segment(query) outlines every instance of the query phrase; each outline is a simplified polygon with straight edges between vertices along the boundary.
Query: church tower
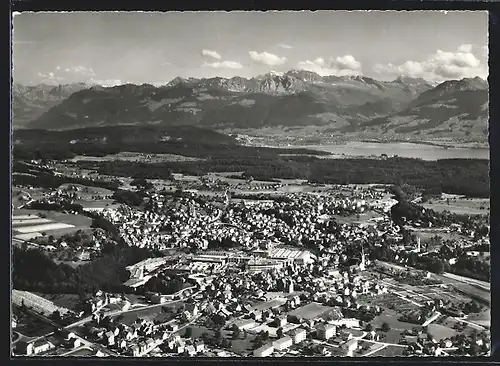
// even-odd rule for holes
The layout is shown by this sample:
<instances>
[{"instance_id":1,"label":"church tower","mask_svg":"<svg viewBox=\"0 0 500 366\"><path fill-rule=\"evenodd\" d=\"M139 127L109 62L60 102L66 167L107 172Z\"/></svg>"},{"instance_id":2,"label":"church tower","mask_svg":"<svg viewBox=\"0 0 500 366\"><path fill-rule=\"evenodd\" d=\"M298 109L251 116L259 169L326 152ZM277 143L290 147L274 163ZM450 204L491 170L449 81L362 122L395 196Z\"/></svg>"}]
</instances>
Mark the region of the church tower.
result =
<instances>
[{"instance_id":1,"label":"church tower","mask_svg":"<svg viewBox=\"0 0 500 366\"><path fill-rule=\"evenodd\" d=\"M361 262L359 266L359 269L362 271L364 271L366 267L365 258L364 248L362 245L361 250L362 248L361 255Z\"/></svg>"}]
</instances>

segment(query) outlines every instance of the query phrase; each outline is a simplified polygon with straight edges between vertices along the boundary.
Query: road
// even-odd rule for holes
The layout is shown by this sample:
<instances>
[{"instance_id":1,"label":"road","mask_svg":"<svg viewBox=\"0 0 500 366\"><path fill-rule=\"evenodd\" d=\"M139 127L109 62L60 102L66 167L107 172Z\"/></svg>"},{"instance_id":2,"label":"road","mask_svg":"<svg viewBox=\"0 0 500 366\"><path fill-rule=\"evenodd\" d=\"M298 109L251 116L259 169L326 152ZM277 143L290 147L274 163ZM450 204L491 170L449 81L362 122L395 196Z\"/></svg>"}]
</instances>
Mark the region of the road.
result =
<instances>
[{"instance_id":1,"label":"road","mask_svg":"<svg viewBox=\"0 0 500 366\"><path fill-rule=\"evenodd\" d=\"M94 343L89 341L75 333L75 337L81 341L83 345L89 347L98 349L102 352L114 356L119 356L103 346ZM58 324L42 315L30 310L29 309L24 310L31 315L52 326L56 329L60 329L61 325ZM52 332L46 335L41 336L31 340L32 341L44 338L55 333Z\"/></svg>"},{"instance_id":2,"label":"road","mask_svg":"<svg viewBox=\"0 0 500 366\"><path fill-rule=\"evenodd\" d=\"M116 357L119 357L120 355L110 350L106 347L97 343L91 342L77 334L75 334L75 337L80 340L83 345L88 348L92 349L96 349L100 351L105 354Z\"/></svg>"},{"instance_id":3,"label":"road","mask_svg":"<svg viewBox=\"0 0 500 366\"><path fill-rule=\"evenodd\" d=\"M442 315L440 312L436 312L433 316L426 320L422 325L422 327L426 327L427 326L437 319Z\"/></svg>"},{"instance_id":4,"label":"road","mask_svg":"<svg viewBox=\"0 0 500 366\"><path fill-rule=\"evenodd\" d=\"M409 347L406 345L397 344L384 342L383 342L371 340L363 339L364 342L368 342L381 345L390 346L405 348Z\"/></svg>"},{"instance_id":5,"label":"road","mask_svg":"<svg viewBox=\"0 0 500 366\"><path fill-rule=\"evenodd\" d=\"M323 344L328 346L332 346L333 345L327 342L329 341L323 341L314 339L313 342L317 344ZM363 331L362 335L358 336L353 336L352 340L353 339L362 340L368 333L364 331Z\"/></svg>"},{"instance_id":6,"label":"road","mask_svg":"<svg viewBox=\"0 0 500 366\"><path fill-rule=\"evenodd\" d=\"M364 357L368 357L377 352L389 346L387 345L383 345L361 356Z\"/></svg>"},{"instance_id":7,"label":"road","mask_svg":"<svg viewBox=\"0 0 500 366\"><path fill-rule=\"evenodd\" d=\"M432 273L432 278L436 279L444 283L453 287L458 291L471 297L477 299L490 305L491 303L490 297L491 293L491 284L487 282L474 279L445 272L442 274L438 274ZM379 263L386 266L405 271L409 268L414 269L412 266L407 268L391 263L377 260L375 263ZM464 285L468 285L470 288L464 288Z\"/></svg>"},{"instance_id":8,"label":"road","mask_svg":"<svg viewBox=\"0 0 500 366\"><path fill-rule=\"evenodd\" d=\"M361 357L366 357L371 355L389 346L393 346L405 348L408 346L406 345L396 344L390 343L371 340L363 339L367 336L367 332L363 332L363 334L359 336L354 336L353 339L361 340L365 342L371 342L371 343L380 345L382 347L380 347L365 354ZM333 346L330 344L326 341L322 341L314 340L313 342L317 344L323 344L329 346Z\"/></svg>"},{"instance_id":9,"label":"road","mask_svg":"<svg viewBox=\"0 0 500 366\"><path fill-rule=\"evenodd\" d=\"M480 325L466 320L462 318L453 317L453 319L459 322L463 322L469 325L474 328L481 330L487 330L486 328Z\"/></svg>"},{"instance_id":10,"label":"road","mask_svg":"<svg viewBox=\"0 0 500 366\"><path fill-rule=\"evenodd\" d=\"M196 296L202 291L197 291L189 296L189 297L162 303L143 306L134 309L124 310L119 310L111 312L105 312L104 315L107 316L114 317L119 315L131 313L164 306L169 305L180 302L185 301L190 297ZM73 328L84 324L90 321L93 317L89 316L65 327L67 329Z\"/></svg>"},{"instance_id":11,"label":"road","mask_svg":"<svg viewBox=\"0 0 500 366\"><path fill-rule=\"evenodd\" d=\"M13 245L14 244L21 245L25 243L25 244L37 247L40 247L40 245L33 242L32 242L25 240L18 239L16 238L12 238Z\"/></svg>"},{"instance_id":12,"label":"road","mask_svg":"<svg viewBox=\"0 0 500 366\"><path fill-rule=\"evenodd\" d=\"M12 332L12 345L13 345L19 341L23 337L19 332L13 331Z\"/></svg>"},{"instance_id":13,"label":"road","mask_svg":"<svg viewBox=\"0 0 500 366\"><path fill-rule=\"evenodd\" d=\"M461 282L480 287L487 291L491 291L491 284L487 282L474 279L462 276L457 275L450 273L446 272L442 274L442 276L456 281Z\"/></svg>"},{"instance_id":14,"label":"road","mask_svg":"<svg viewBox=\"0 0 500 366\"><path fill-rule=\"evenodd\" d=\"M195 296L202 291L197 291L189 296L189 297L176 300L159 304L152 305L130 310L110 312L106 313L107 316L116 316L122 314L142 311L145 309L149 309L163 306L172 304L183 301L190 297ZM78 336L78 337L82 342L85 345L92 348L97 348L102 352L114 356L119 357L119 355L111 351L105 347L95 343L90 342ZM77 326L82 325L91 320L91 316L81 320L70 325L65 327L67 329L73 328ZM141 357L147 354L164 342L162 341L155 342L153 347L147 350L142 354L138 356ZM199 318L199 316L194 318L189 322L184 325L171 334L178 332L191 324Z\"/></svg>"},{"instance_id":15,"label":"road","mask_svg":"<svg viewBox=\"0 0 500 366\"><path fill-rule=\"evenodd\" d=\"M60 355L61 357L65 357L70 356L74 353L78 352L82 350L86 350L93 351L92 349L86 346L81 346L79 347L71 350L65 353Z\"/></svg>"},{"instance_id":16,"label":"road","mask_svg":"<svg viewBox=\"0 0 500 366\"><path fill-rule=\"evenodd\" d=\"M158 307L184 301L188 298L183 298L181 299L172 301L143 307L136 309L121 311L110 312L105 315L112 316L116 316L122 314L141 311L147 309ZM89 341L77 334L73 331L75 334L76 338L80 340L84 346L93 349L97 349L106 354L113 356L119 357L119 355L111 351L107 348L99 344ZM60 330L61 326L46 317L27 309L28 312L35 317L49 324L55 328ZM91 316L90 316L64 327L64 329L69 329L85 324L91 320ZM176 331L177 332L188 326L193 322L197 320L197 317L192 320ZM51 333L38 337L30 340L32 341L41 339L53 334L53 331ZM190 297L195 296L202 291L198 291L190 295Z\"/></svg>"}]
</instances>

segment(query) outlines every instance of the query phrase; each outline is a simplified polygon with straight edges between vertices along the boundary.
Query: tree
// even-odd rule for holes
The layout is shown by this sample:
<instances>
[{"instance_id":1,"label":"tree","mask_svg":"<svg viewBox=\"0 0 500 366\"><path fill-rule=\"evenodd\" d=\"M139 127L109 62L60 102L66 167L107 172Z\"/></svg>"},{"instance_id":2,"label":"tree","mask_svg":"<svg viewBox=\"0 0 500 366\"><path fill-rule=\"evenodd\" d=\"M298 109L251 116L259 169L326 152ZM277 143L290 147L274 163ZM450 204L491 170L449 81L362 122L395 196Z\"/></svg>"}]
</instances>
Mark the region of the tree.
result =
<instances>
[{"instance_id":1,"label":"tree","mask_svg":"<svg viewBox=\"0 0 500 366\"><path fill-rule=\"evenodd\" d=\"M211 337L210 337L209 333L205 332L203 332L201 337L204 343L209 344L210 342Z\"/></svg>"},{"instance_id":2,"label":"tree","mask_svg":"<svg viewBox=\"0 0 500 366\"><path fill-rule=\"evenodd\" d=\"M220 327L225 325L225 321L224 317L218 314L216 314L212 317L212 321L213 321L215 325Z\"/></svg>"},{"instance_id":3,"label":"tree","mask_svg":"<svg viewBox=\"0 0 500 366\"><path fill-rule=\"evenodd\" d=\"M221 329L217 329L217 331L215 333L215 339L217 343L221 343L220 342L222 339L223 338Z\"/></svg>"},{"instance_id":4,"label":"tree","mask_svg":"<svg viewBox=\"0 0 500 366\"><path fill-rule=\"evenodd\" d=\"M59 311L60 310L56 310L51 314L50 318L55 322L57 322L61 321L61 315Z\"/></svg>"},{"instance_id":5,"label":"tree","mask_svg":"<svg viewBox=\"0 0 500 366\"><path fill-rule=\"evenodd\" d=\"M276 333L278 338L282 338L284 334L283 329L284 328L280 327L278 328Z\"/></svg>"},{"instance_id":6,"label":"tree","mask_svg":"<svg viewBox=\"0 0 500 366\"><path fill-rule=\"evenodd\" d=\"M268 340L269 338L269 331L263 331L262 333L262 337L264 340Z\"/></svg>"},{"instance_id":7,"label":"tree","mask_svg":"<svg viewBox=\"0 0 500 366\"><path fill-rule=\"evenodd\" d=\"M373 331L373 325L370 323L368 323L365 328L366 331L369 332Z\"/></svg>"},{"instance_id":8,"label":"tree","mask_svg":"<svg viewBox=\"0 0 500 366\"><path fill-rule=\"evenodd\" d=\"M191 338L192 336L192 332L193 332L191 327L187 327L189 328L186 328L185 336L183 337L187 338Z\"/></svg>"},{"instance_id":9,"label":"tree","mask_svg":"<svg viewBox=\"0 0 500 366\"><path fill-rule=\"evenodd\" d=\"M234 339L238 339L240 336L241 332L239 328L238 327L234 327L233 330L232 338Z\"/></svg>"},{"instance_id":10,"label":"tree","mask_svg":"<svg viewBox=\"0 0 500 366\"><path fill-rule=\"evenodd\" d=\"M381 330L384 332L388 332L390 329L390 327L388 323L386 322L384 322L381 327Z\"/></svg>"},{"instance_id":11,"label":"tree","mask_svg":"<svg viewBox=\"0 0 500 366\"><path fill-rule=\"evenodd\" d=\"M264 341L259 337L256 337L254 343L253 348L256 349L257 349L263 346L264 345Z\"/></svg>"}]
</instances>

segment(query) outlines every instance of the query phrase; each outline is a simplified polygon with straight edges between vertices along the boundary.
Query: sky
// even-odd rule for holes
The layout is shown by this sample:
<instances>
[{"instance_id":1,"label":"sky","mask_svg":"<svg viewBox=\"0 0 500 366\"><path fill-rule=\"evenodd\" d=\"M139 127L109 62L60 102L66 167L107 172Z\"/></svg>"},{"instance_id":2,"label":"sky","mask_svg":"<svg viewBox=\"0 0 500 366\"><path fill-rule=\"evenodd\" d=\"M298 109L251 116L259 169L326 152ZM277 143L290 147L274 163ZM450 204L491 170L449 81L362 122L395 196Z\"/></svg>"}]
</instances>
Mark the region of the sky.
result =
<instances>
[{"instance_id":1,"label":"sky","mask_svg":"<svg viewBox=\"0 0 500 366\"><path fill-rule=\"evenodd\" d=\"M466 77L487 77L488 16L486 12L447 12L425 11L405 12L355 11L303 11L299 12L179 12L157 13L135 12L23 13L15 15L13 20L12 57L14 82L29 85L44 83L57 85L78 82L106 85L115 85L125 83L162 85L177 77L252 77L272 71L283 72L293 69L302 69L316 72L321 75L361 75L383 80L392 80L399 76L421 77L435 82Z\"/></svg>"}]
</instances>

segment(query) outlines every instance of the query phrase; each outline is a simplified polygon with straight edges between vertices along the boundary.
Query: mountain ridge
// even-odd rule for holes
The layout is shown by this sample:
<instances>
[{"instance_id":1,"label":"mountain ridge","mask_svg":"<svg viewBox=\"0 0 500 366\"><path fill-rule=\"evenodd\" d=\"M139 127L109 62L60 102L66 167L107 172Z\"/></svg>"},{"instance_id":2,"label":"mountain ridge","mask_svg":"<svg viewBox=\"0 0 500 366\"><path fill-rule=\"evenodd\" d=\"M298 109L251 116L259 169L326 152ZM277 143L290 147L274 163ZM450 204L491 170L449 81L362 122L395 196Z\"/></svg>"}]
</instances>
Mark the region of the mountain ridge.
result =
<instances>
[{"instance_id":1,"label":"mountain ridge","mask_svg":"<svg viewBox=\"0 0 500 366\"><path fill-rule=\"evenodd\" d=\"M488 119L483 109L488 102L488 85L486 81L477 77L446 81L435 86L423 79L400 76L391 81L382 81L362 76L321 76L313 72L302 70L291 70L285 73L270 72L253 78L234 77L230 78L175 78L163 86L126 84L111 87L77 84L72 94L70 86L51 87L43 85L41 95L49 100L40 112L28 114L31 120L20 117L21 112L33 97L24 98L23 92L30 88L32 96L36 87L13 86L15 128L69 129L84 127L129 124L193 125L211 129L313 126L325 127L334 132L369 132L374 134L392 132L395 118L415 116L414 120L424 120L429 117L430 105L440 105L435 111L448 110L447 114L437 111L439 122L421 125L424 130L430 125L450 125L449 119L455 119L458 124L464 115L480 120L471 122L479 124ZM447 99L456 94L458 100L452 103ZM425 118L419 115L420 108L424 111ZM51 92L63 97L51 97ZM475 129L473 134L485 132ZM472 102L464 99L466 93ZM416 125L405 120L403 124Z\"/></svg>"}]
</instances>

